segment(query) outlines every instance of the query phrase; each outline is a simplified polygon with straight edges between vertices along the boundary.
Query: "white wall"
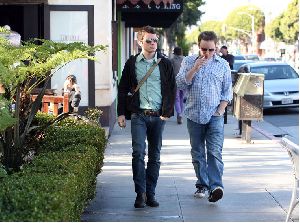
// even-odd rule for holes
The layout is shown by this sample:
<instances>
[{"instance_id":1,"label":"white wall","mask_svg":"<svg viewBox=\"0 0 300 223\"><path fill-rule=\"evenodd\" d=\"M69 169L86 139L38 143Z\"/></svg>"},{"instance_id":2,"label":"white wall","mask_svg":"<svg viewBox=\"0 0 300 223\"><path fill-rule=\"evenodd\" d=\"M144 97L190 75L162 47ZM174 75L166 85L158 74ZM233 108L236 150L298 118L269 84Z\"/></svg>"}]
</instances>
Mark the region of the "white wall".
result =
<instances>
[{"instance_id":1,"label":"white wall","mask_svg":"<svg viewBox=\"0 0 300 223\"><path fill-rule=\"evenodd\" d=\"M109 45L106 51L97 53L97 60L95 63L95 100L96 106L110 106L115 99L117 94L116 87L116 83L114 83L112 71L112 31L111 27L112 13L112 2L108 0L48 0L48 5L94 5L94 40L95 44Z\"/></svg>"}]
</instances>

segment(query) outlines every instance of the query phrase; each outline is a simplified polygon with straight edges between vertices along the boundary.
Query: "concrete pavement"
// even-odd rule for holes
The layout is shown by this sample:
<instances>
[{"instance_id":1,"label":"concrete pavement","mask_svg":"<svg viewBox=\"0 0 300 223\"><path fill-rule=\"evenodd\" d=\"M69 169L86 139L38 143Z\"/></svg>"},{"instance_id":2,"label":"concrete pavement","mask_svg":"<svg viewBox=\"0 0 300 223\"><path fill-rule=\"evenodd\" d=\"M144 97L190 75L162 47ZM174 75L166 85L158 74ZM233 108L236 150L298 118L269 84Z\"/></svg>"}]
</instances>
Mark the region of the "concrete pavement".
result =
<instances>
[{"instance_id":1,"label":"concrete pavement","mask_svg":"<svg viewBox=\"0 0 300 223\"><path fill-rule=\"evenodd\" d=\"M98 222L150 222L164 221L171 222L240 222L244 221L251 222L281 222L285 220L286 214L291 196L293 179L291 162L287 152L278 144L254 130L252 132L252 142L248 144L237 136L237 120L228 114L228 122L225 126L225 139L223 153L223 159L225 166L223 178L225 190L223 199L216 203L209 203L207 198L199 199L193 197L196 179L191 161L189 139L186 127L186 119L183 125L177 125L174 117L167 121L164 133L163 147L161 153L161 170L156 192L156 196L161 205L157 208L148 207L141 209L135 209L133 205L135 197L131 168L131 148L130 121L125 130L115 126L106 149L103 170L97 177L96 195L86 208L81 217L81 221ZM299 221L299 212L297 207L292 216L294 221Z\"/></svg>"}]
</instances>

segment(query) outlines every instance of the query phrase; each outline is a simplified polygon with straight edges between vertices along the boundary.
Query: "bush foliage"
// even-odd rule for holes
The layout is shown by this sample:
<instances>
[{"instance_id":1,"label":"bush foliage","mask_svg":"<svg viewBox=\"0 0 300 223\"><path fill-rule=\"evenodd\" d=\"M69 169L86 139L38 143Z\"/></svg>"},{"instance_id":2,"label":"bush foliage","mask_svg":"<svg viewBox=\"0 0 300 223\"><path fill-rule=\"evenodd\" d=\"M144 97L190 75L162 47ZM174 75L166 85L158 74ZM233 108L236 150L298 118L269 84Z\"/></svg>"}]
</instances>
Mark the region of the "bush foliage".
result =
<instances>
[{"instance_id":1,"label":"bush foliage","mask_svg":"<svg viewBox=\"0 0 300 223\"><path fill-rule=\"evenodd\" d=\"M80 216L87 200L93 196L95 191L95 182L96 176L100 171L103 161L103 157L106 140L104 131L102 128L80 121L68 118L63 121L48 128L39 142L39 154L35 157L31 163L24 165L21 171L0 179L1 186L0 191L0 221L80 221ZM52 116L39 115L39 123L45 123L51 120Z\"/></svg>"}]
</instances>

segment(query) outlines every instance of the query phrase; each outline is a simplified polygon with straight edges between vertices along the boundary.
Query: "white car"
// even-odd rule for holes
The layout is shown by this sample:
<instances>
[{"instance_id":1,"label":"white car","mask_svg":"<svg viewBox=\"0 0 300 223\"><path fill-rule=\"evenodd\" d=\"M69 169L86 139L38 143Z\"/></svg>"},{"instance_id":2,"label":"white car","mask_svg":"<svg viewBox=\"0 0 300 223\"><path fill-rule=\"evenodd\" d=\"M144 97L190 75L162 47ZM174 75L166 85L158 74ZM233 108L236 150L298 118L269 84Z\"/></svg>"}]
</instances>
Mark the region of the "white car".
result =
<instances>
[{"instance_id":1,"label":"white car","mask_svg":"<svg viewBox=\"0 0 300 223\"><path fill-rule=\"evenodd\" d=\"M242 65L239 69L237 73L255 73L264 74L265 77L264 82L264 102L263 107L266 108L289 107L299 107L299 75L291 66L286 63L278 62L256 62Z\"/></svg>"}]
</instances>

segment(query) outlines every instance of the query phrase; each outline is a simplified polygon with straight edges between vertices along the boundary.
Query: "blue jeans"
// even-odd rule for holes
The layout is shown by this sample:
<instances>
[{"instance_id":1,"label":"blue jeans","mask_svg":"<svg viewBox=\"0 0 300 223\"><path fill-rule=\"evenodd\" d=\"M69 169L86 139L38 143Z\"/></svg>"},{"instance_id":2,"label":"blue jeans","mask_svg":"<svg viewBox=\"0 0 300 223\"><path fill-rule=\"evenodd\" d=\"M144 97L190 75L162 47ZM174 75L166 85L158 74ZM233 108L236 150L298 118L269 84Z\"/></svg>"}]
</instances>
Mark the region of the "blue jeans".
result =
<instances>
[{"instance_id":1,"label":"blue jeans","mask_svg":"<svg viewBox=\"0 0 300 223\"><path fill-rule=\"evenodd\" d=\"M191 151L192 161L197 178L196 187L204 187L209 190L212 190L218 186L223 188L222 178L224 165L222 161L222 150L224 138L224 116L212 116L210 120L207 124L202 124L196 123L188 119L187 122L187 126L190 137Z\"/></svg>"},{"instance_id":2,"label":"blue jeans","mask_svg":"<svg viewBox=\"0 0 300 223\"><path fill-rule=\"evenodd\" d=\"M151 195L154 196L158 178L159 177L160 161L160 152L162 144L162 135L165 124L165 121L161 120L160 117L147 116L143 114L133 113L131 116L131 123L132 145L133 152L132 153L132 163L133 179L135 186L135 193L142 193L146 192L147 196ZM146 138L148 142L148 157L147 168L145 167L146 143Z\"/></svg>"}]
</instances>

